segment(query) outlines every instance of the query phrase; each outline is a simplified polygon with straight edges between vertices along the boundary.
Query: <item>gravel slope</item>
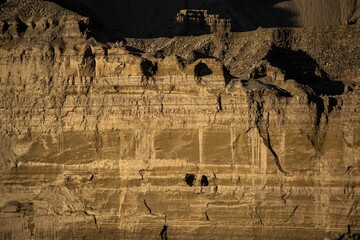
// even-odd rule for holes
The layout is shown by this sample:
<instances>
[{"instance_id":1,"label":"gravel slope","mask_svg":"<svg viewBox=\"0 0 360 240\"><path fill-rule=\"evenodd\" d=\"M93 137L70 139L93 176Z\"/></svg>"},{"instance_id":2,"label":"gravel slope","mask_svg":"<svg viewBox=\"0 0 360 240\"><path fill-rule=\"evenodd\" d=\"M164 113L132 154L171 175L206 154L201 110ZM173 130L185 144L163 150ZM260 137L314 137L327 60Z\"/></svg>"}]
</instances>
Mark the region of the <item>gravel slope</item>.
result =
<instances>
[{"instance_id":1,"label":"gravel slope","mask_svg":"<svg viewBox=\"0 0 360 240\"><path fill-rule=\"evenodd\" d=\"M186 7L197 9L208 9L214 12L227 14L231 16L233 20L233 31L246 31L253 30L259 27L311 27L341 25L357 22L360 16L360 0L216 0L208 1L204 0L190 1L186 5L185 0L174 0L170 1L158 0L109 0L105 3L100 1L92 0L80 0L76 1L66 0L53 0L56 4L80 14L92 18L97 24L97 28L109 30L117 36L136 37L152 37L167 36L169 31L169 22L176 14L181 9ZM12 6L12 8L7 7L5 11L0 9L0 19L4 19L8 16L32 14L45 16L48 15L58 15L69 14L58 8L54 7L49 1L33 0L9 0L1 6ZM33 11L36 7L40 11Z\"/></svg>"}]
</instances>

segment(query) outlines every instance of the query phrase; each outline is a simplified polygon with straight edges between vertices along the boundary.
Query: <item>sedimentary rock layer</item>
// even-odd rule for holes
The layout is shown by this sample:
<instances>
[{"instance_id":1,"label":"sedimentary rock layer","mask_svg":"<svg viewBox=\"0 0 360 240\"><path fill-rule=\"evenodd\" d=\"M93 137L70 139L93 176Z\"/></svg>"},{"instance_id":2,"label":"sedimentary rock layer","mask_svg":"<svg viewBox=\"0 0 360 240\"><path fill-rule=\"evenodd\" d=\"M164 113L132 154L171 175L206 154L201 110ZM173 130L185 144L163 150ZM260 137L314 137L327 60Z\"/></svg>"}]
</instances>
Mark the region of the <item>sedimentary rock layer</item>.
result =
<instances>
[{"instance_id":1,"label":"sedimentary rock layer","mask_svg":"<svg viewBox=\"0 0 360 240\"><path fill-rule=\"evenodd\" d=\"M352 232L359 231L358 193L360 144L359 65L359 27L340 27L316 29L260 29L254 32L151 40L128 39L122 42L103 44L87 38L81 26L87 21L70 17L49 28L41 28L36 20L33 27L17 28L16 22L1 33L0 60L0 237L6 239L211 239L270 239L321 238L346 232L349 226ZM32 26L25 19L20 25Z\"/></svg>"}]
</instances>

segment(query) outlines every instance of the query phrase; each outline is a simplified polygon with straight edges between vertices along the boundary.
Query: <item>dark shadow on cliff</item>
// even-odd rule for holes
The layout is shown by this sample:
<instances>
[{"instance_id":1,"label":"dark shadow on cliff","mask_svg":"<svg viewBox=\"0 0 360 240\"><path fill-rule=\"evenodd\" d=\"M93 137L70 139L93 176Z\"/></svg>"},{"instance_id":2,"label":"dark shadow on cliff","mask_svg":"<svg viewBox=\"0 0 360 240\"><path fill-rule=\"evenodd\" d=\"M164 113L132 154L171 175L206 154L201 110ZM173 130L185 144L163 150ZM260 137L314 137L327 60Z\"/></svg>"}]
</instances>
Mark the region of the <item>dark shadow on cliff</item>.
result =
<instances>
[{"instance_id":1,"label":"dark shadow on cliff","mask_svg":"<svg viewBox=\"0 0 360 240\"><path fill-rule=\"evenodd\" d=\"M335 81L331 80L329 76L319 65L311 56L302 50L294 50L287 48L283 48L273 45L271 49L265 58L270 64L274 66L279 68L284 71L286 75L286 79L293 79L301 84L305 85L310 86L317 95L340 95L344 93L344 84L340 81Z\"/></svg>"},{"instance_id":2,"label":"dark shadow on cliff","mask_svg":"<svg viewBox=\"0 0 360 240\"><path fill-rule=\"evenodd\" d=\"M231 14L233 20L233 24L232 29L237 32L254 30L260 27L266 28L287 27L299 27L297 23L294 20L296 13L276 6L274 5L279 3L288 1L290 0L241 0L243 1L235 0L229 0L231 8L229 10Z\"/></svg>"},{"instance_id":3,"label":"dark shadow on cliff","mask_svg":"<svg viewBox=\"0 0 360 240\"><path fill-rule=\"evenodd\" d=\"M332 239L335 240L359 240L360 238L360 233L353 233L351 229L352 225L347 225L348 231L347 233L340 234L333 237Z\"/></svg>"},{"instance_id":4,"label":"dark shadow on cliff","mask_svg":"<svg viewBox=\"0 0 360 240\"><path fill-rule=\"evenodd\" d=\"M330 96L343 94L345 87L343 82L339 81L333 81L325 71L321 69L321 67L314 58L302 50L293 50L288 47L281 47L273 45L271 49L268 53L265 58L269 63L285 72L285 79L294 79L300 84L310 87L314 93L308 96L308 104L312 103L316 104L316 116L315 125L318 129L320 125L322 116L325 111L325 103L321 95L326 95ZM332 109L334 104L336 104L332 98L329 103L329 109Z\"/></svg>"},{"instance_id":5,"label":"dark shadow on cliff","mask_svg":"<svg viewBox=\"0 0 360 240\"><path fill-rule=\"evenodd\" d=\"M80 14L91 19L91 23L88 27L87 31L89 37L93 37L97 40L103 42L111 42L118 41L124 38L143 38L172 37L174 32L171 28L171 21L173 21L179 11L185 8L207 10L213 13L229 16L232 20L232 31L246 31L255 29L258 27L270 27L293 26L292 21L293 13L285 10L274 7L273 5L287 0L273 0L269 1L261 0L200 0L195 1L183 0L177 0L167 1L155 0L151 1L145 0L106 0L102 1L88 0L80 0L76 1L66 0L47 0L57 4L67 9ZM210 29L204 26L204 30L199 33L210 33ZM188 35L184 33L180 35Z\"/></svg>"}]
</instances>

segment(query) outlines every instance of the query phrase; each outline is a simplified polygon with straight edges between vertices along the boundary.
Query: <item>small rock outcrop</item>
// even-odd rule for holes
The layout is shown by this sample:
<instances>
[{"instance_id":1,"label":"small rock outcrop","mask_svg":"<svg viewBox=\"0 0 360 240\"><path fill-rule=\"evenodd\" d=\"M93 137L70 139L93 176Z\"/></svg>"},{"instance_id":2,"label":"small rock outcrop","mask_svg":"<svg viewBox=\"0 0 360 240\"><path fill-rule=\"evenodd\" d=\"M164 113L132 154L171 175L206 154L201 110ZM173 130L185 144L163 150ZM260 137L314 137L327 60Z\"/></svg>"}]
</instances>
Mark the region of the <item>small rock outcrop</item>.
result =
<instances>
[{"instance_id":1,"label":"small rock outcrop","mask_svg":"<svg viewBox=\"0 0 360 240\"><path fill-rule=\"evenodd\" d=\"M207 10L203 10L183 9L177 15L174 21L173 27L172 25L169 31L176 35L200 35L218 32L231 32L231 20L229 17L225 18L217 14L210 14Z\"/></svg>"}]
</instances>

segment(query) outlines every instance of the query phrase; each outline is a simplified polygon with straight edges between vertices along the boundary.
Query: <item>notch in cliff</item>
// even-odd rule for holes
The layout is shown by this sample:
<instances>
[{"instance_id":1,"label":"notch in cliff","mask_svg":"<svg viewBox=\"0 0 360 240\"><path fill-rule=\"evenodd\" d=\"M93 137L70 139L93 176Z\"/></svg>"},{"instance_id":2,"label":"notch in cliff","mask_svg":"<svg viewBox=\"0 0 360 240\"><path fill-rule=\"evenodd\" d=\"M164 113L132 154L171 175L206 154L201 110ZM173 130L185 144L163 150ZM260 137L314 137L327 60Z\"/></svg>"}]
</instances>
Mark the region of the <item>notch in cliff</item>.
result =
<instances>
[{"instance_id":1,"label":"notch in cliff","mask_svg":"<svg viewBox=\"0 0 360 240\"><path fill-rule=\"evenodd\" d=\"M270 124L270 112L274 109L274 105L267 105L266 101L276 102L276 98L282 98L267 89L262 83L255 80L252 80L248 86L249 90L248 95L248 100L250 116L251 116L250 121L252 121L249 126L255 126L256 129L264 144L273 156L276 165L279 171L285 175L289 175L289 173L284 170L282 166L278 155L274 149L271 142L271 137L269 132Z\"/></svg>"},{"instance_id":2,"label":"notch in cliff","mask_svg":"<svg viewBox=\"0 0 360 240\"><path fill-rule=\"evenodd\" d=\"M166 225L164 225L160 233L161 239L162 240L167 240L168 238L167 239L167 234L168 226Z\"/></svg>"},{"instance_id":3,"label":"notch in cliff","mask_svg":"<svg viewBox=\"0 0 360 240\"><path fill-rule=\"evenodd\" d=\"M185 182L186 182L188 186L192 187L194 184L195 178L195 174L189 173L187 173L185 177Z\"/></svg>"},{"instance_id":4,"label":"notch in cliff","mask_svg":"<svg viewBox=\"0 0 360 240\"><path fill-rule=\"evenodd\" d=\"M209 182L207 176L203 175L201 178L201 186L209 186Z\"/></svg>"},{"instance_id":5,"label":"notch in cliff","mask_svg":"<svg viewBox=\"0 0 360 240\"><path fill-rule=\"evenodd\" d=\"M344 93L344 86L343 82L339 81L335 81L331 80L329 76L309 54L302 50L293 50L290 48L273 45L268 53L265 58L271 65L280 69L285 73L285 79L295 79L299 84L310 86L317 95L325 94L326 95L340 95Z\"/></svg>"}]
</instances>

